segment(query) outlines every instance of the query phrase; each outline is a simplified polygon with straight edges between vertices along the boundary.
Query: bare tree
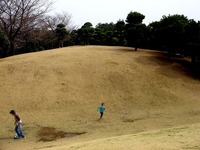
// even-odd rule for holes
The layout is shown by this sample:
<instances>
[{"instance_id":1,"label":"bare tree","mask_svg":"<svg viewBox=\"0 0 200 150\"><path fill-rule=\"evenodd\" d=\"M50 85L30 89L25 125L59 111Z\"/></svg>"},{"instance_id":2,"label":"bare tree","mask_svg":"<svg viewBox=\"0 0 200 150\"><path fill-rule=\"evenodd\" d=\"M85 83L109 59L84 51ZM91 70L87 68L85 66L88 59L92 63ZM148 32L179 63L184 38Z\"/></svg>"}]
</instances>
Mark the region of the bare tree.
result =
<instances>
[{"instance_id":1,"label":"bare tree","mask_svg":"<svg viewBox=\"0 0 200 150\"><path fill-rule=\"evenodd\" d=\"M66 28L68 32L70 32L76 28L75 24L74 26L72 22L72 18L71 14L67 13L69 12L64 11L60 13L55 14L57 15L51 16L46 16L46 20L45 21L47 24L48 28L52 30L52 31L56 31L55 30L58 24L62 24L65 25L65 29Z\"/></svg>"},{"instance_id":2,"label":"bare tree","mask_svg":"<svg viewBox=\"0 0 200 150\"><path fill-rule=\"evenodd\" d=\"M40 23L42 17L49 11L52 5L52 1L46 0L0 0L0 28L7 36L10 42L10 51L12 56L15 52L14 50L16 45L16 41L19 41L20 36L21 36L31 30L39 27L39 21Z\"/></svg>"}]
</instances>

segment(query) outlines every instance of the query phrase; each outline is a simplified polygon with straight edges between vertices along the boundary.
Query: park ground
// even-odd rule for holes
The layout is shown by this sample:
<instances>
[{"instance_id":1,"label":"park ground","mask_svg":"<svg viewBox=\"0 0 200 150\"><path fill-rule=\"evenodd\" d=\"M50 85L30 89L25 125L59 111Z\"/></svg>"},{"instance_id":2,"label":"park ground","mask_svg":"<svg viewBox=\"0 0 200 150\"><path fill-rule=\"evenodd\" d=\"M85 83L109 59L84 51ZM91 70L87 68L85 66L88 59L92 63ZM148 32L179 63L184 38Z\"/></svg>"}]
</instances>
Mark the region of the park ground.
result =
<instances>
[{"instance_id":1,"label":"park ground","mask_svg":"<svg viewBox=\"0 0 200 150\"><path fill-rule=\"evenodd\" d=\"M0 150L19 150L46 149L50 150L81 149L161 149L200 149L199 139L200 123L200 78L191 73L189 59L175 58L168 59L166 54L163 52L139 49L138 52L131 48L123 47L89 46L75 46L65 48L26 54L0 59L0 114L1 122L0 127L1 131L0 138ZM15 109L20 115L24 123L23 128L26 136L26 140L13 140L14 132L14 122L13 117L8 114L11 109ZM99 114L96 109L102 101L106 104L107 110L102 120L99 120Z\"/></svg>"}]
</instances>

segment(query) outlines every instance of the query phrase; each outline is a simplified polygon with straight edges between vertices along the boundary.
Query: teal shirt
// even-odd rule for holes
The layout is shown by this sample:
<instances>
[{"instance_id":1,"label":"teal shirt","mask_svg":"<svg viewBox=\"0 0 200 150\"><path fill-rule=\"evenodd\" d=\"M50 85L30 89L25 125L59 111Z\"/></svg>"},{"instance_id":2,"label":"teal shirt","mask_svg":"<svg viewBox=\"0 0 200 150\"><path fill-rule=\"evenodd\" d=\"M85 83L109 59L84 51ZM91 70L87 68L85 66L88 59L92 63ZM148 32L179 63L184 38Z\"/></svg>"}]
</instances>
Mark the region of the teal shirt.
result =
<instances>
[{"instance_id":1,"label":"teal shirt","mask_svg":"<svg viewBox=\"0 0 200 150\"><path fill-rule=\"evenodd\" d=\"M101 107L98 107L99 112L104 113L102 112L106 111L106 108L103 106L99 106Z\"/></svg>"}]
</instances>

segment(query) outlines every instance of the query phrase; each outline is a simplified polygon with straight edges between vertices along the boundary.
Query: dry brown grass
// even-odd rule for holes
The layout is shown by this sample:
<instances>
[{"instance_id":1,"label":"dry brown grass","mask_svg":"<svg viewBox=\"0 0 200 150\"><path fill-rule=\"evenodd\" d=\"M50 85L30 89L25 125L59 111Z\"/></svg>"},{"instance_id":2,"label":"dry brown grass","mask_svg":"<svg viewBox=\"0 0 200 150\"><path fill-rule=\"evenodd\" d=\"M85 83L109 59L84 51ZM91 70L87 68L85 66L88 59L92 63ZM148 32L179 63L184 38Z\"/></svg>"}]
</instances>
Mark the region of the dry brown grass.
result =
<instances>
[{"instance_id":1,"label":"dry brown grass","mask_svg":"<svg viewBox=\"0 0 200 150\"><path fill-rule=\"evenodd\" d=\"M0 116L2 122L0 125L1 132L0 137L0 149L21 149L21 146L25 149L49 148L53 146L58 146L92 140L130 134L135 134L148 131L193 124L200 122L200 110L199 106L200 102L200 80L189 73L187 61L181 60L168 60L162 52L140 50L135 53L131 48L115 47L83 46L85 47L72 47L16 56L0 60L0 107L1 111ZM50 142L36 142L42 138L37 135L44 127L54 128L63 133L87 133L82 135L71 138L66 138ZM21 116L24 122L24 130L27 137L26 141L13 141L13 119L9 114L10 109L16 109ZM105 102L107 109L103 120L99 121L99 115L96 109L102 100Z\"/></svg>"},{"instance_id":2,"label":"dry brown grass","mask_svg":"<svg viewBox=\"0 0 200 150\"><path fill-rule=\"evenodd\" d=\"M126 135L113 137L109 138L106 138L84 142L73 144L67 144L63 146L57 146L49 148L47 149L50 150L103 150L128 150L162 150L180 150L184 149L186 150L190 149L195 150L200 149L199 139L200 125L200 124L196 124L194 125L186 126L182 126L174 128L165 129L152 131L148 132L144 132L137 134Z\"/></svg>"}]
</instances>

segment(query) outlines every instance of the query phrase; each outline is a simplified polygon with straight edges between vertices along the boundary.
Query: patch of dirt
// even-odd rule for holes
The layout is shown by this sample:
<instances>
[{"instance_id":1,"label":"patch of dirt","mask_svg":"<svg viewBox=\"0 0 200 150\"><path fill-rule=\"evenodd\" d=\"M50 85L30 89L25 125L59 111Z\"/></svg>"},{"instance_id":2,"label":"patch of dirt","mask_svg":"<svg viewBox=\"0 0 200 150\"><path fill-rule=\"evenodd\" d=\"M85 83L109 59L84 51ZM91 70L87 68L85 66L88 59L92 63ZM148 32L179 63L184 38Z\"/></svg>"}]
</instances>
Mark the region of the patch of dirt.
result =
<instances>
[{"instance_id":1,"label":"patch of dirt","mask_svg":"<svg viewBox=\"0 0 200 150\"><path fill-rule=\"evenodd\" d=\"M76 132L74 133L61 131L57 131L55 128L51 127L41 127L41 128L38 133L38 136L39 138L38 142L45 142L54 141L58 139L65 138L70 138L80 135L84 134L87 132L82 132L80 133Z\"/></svg>"}]
</instances>

